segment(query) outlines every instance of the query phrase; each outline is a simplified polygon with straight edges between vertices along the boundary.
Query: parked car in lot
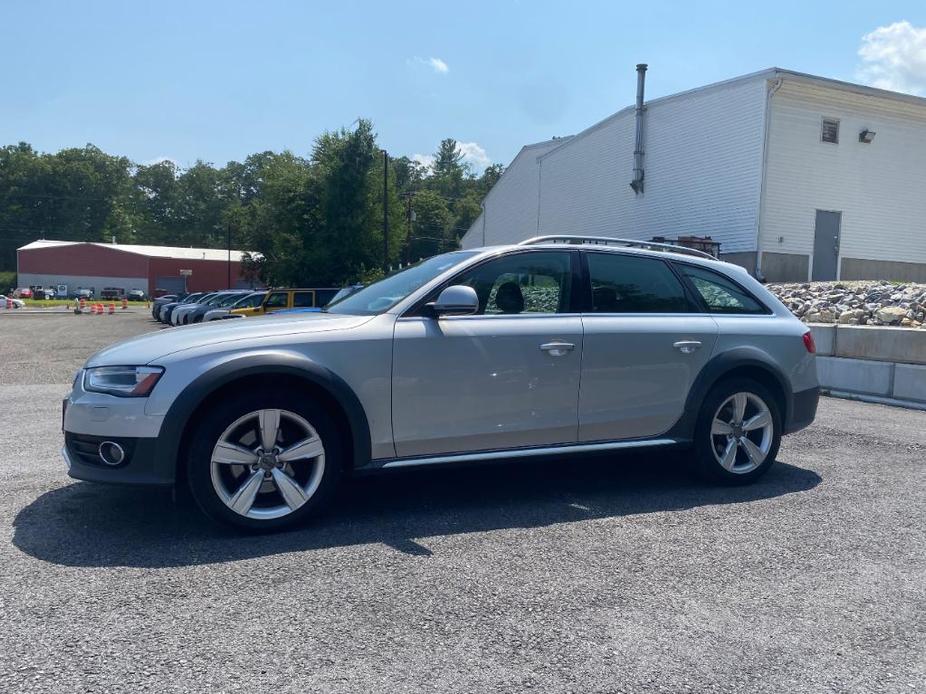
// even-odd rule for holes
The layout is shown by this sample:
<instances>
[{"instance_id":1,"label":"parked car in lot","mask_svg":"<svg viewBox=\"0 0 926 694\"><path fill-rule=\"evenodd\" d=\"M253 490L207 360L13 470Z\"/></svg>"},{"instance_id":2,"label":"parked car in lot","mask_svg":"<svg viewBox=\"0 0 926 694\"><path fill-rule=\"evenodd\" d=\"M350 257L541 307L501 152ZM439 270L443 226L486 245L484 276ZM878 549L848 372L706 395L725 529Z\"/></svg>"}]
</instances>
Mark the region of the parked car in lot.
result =
<instances>
[{"instance_id":1,"label":"parked car in lot","mask_svg":"<svg viewBox=\"0 0 926 694\"><path fill-rule=\"evenodd\" d=\"M230 307L244 297L251 293L250 290L229 290L217 293L210 302L197 305L184 314L182 324L202 323L204 317L208 311L218 309L225 309Z\"/></svg>"},{"instance_id":2,"label":"parked car in lot","mask_svg":"<svg viewBox=\"0 0 926 694\"><path fill-rule=\"evenodd\" d=\"M138 289L132 289L127 292L126 297L129 301L146 301L147 296L144 290Z\"/></svg>"},{"instance_id":3,"label":"parked car in lot","mask_svg":"<svg viewBox=\"0 0 926 694\"><path fill-rule=\"evenodd\" d=\"M31 288L18 288L13 291L13 298L24 299L32 298L33 294Z\"/></svg>"},{"instance_id":4,"label":"parked car in lot","mask_svg":"<svg viewBox=\"0 0 926 694\"><path fill-rule=\"evenodd\" d=\"M159 314L159 321L169 324L173 324L174 316L178 309L191 305L208 295L204 292L195 292L186 295L181 299L162 305Z\"/></svg>"},{"instance_id":5,"label":"parked car in lot","mask_svg":"<svg viewBox=\"0 0 926 694\"><path fill-rule=\"evenodd\" d=\"M689 447L693 466L708 479L727 485L756 481L774 462L782 435L805 428L815 417L818 395L813 339L806 326L744 270L698 252L648 243L576 237L541 237L518 245L453 252L433 257L348 296L315 314L216 322L190 329L150 334L114 345L91 357L77 376L64 408L65 458L71 477L102 482L171 485L186 479L199 506L213 518L251 529L273 529L297 523L327 506L344 474L415 466L672 446ZM102 406L110 413L102 421L96 414Z\"/></svg>"},{"instance_id":6,"label":"parked car in lot","mask_svg":"<svg viewBox=\"0 0 926 694\"><path fill-rule=\"evenodd\" d=\"M281 309L269 315L278 316L284 316L301 313L314 313L323 311L325 307L300 307L296 308ZM361 289L364 285L359 284L346 287L338 291L327 305L330 305Z\"/></svg>"},{"instance_id":7,"label":"parked car in lot","mask_svg":"<svg viewBox=\"0 0 926 694\"><path fill-rule=\"evenodd\" d=\"M157 298L152 302L151 309L152 318L156 320L160 320L160 309L167 304L176 301L179 295L171 294L167 294Z\"/></svg>"},{"instance_id":8,"label":"parked car in lot","mask_svg":"<svg viewBox=\"0 0 926 694\"><path fill-rule=\"evenodd\" d=\"M56 298L56 290L52 287L32 286L34 287L30 287L31 293L31 297L37 300L48 300Z\"/></svg>"},{"instance_id":9,"label":"parked car in lot","mask_svg":"<svg viewBox=\"0 0 926 694\"><path fill-rule=\"evenodd\" d=\"M113 287L104 287L100 293L100 298L103 300L121 300L125 294L125 290L123 288Z\"/></svg>"},{"instance_id":10,"label":"parked car in lot","mask_svg":"<svg viewBox=\"0 0 926 694\"><path fill-rule=\"evenodd\" d=\"M182 325L188 323L188 315L199 306L205 305L210 306L220 298L222 292L209 292L200 296L194 301L188 302L179 307L170 317L169 322L173 325Z\"/></svg>"},{"instance_id":11,"label":"parked car in lot","mask_svg":"<svg viewBox=\"0 0 926 694\"><path fill-rule=\"evenodd\" d=\"M225 319L243 318L243 315L230 312L236 309L247 308L252 308L260 305L266 296L267 291L255 291L257 292L246 293L232 303L226 308L211 308L203 314L201 322L206 322Z\"/></svg>"},{"instance_id":12,"label":"parked car in lot","mask_svg":"<svg viewBox=\"0 0 926 694\"><path fill-rule=\"evenodd\" d=\"M268 290L265 299L259 306L233 309L231 313L247 316L256 316L263 315L286 309L297 308L319 308L329 303L339 290L331 288L314 289L310 288L278 288Z\"/></svg>"},{"instance_id":13,"label":"parked car in lot","mask_svg":"<svg viewBox=\"0 0 926 694\"><path fill-rule=\"evenodd\" d=\"M93 299L95 295L95 289L91 287L91 288L78 287L75 293L74 298L78 299L82 299L89 300Z\"/></svg>"},{"instance_id":14,"label":"parked car in lot","mask_svg":"<svg viewBox=\"0 0 926 694\"><path fill-rule=\"evenodd\" d=\"M25 302L20 299L15 298L0 294L0 310L7 310L7 303L9 302L12 309L25 308Z\"/></svg>"}]
</instances>

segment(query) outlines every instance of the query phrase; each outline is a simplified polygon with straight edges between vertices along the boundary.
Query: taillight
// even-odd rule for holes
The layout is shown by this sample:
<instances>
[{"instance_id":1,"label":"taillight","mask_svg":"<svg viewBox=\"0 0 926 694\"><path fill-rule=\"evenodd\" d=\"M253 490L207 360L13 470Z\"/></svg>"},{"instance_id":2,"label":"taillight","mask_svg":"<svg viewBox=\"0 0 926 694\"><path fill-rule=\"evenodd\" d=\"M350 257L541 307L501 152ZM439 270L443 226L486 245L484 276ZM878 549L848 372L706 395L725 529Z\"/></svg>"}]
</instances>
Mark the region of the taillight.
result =
<instances>
[{"instance_id":1,"label":"taillight","mask_svg":"<svg viewBox=\"0 0 926 694\"><path fill-rule=\"evenodd\" d=\"M816 353L816 348L814 339L811 331L808 331L803 334L803 340L805 347L808 352L812 354Z\"/></svg>"}]
</instances>

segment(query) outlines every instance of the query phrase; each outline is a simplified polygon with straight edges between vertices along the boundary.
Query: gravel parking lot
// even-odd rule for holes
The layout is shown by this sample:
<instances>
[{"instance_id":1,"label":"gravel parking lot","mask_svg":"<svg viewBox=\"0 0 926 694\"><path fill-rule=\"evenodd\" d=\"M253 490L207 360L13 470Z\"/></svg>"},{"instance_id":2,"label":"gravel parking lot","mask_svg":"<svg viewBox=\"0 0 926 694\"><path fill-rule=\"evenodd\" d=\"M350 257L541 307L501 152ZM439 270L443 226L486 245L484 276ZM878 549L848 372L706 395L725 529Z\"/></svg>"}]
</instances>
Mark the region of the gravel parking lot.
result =
<instances>
[{"instance_id":1,"label":"gravel parking lot","mask_svg":"<svg viewBox=\"0 0 926 694\"><path fill-rule=\"evenodd\" d=\"M158 328L145 313L117 316L0 316L0 664L0 690L13 692L230 691L328 692L523 691L562 692L711 691L909 692L926 690L926 413L825 398L814 426L785 440L776 466L758 485L720 490L690 480L683 455L641 455L405 473L357 480L344 489L337 512L308 528L280 535L244 537L207 523L181 494L98 486L69 480L60 457L60 401L76 368L94 350L116 339Z\"/></svg>"}]
</instances>

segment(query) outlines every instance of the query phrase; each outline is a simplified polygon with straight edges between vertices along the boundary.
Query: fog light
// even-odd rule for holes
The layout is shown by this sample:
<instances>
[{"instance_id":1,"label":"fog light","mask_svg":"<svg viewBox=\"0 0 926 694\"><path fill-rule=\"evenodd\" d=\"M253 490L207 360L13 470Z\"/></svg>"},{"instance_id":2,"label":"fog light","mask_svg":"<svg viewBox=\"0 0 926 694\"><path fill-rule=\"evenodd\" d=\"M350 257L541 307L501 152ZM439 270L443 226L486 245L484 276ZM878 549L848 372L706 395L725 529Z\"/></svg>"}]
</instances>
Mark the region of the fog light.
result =
<instances>
[{"instance_id":1,"label":"fog light","mask_svg":"<svg viewBox=\"0 0 926 694\"><path fill-rule=\"evenodd\" d=\"M110 441L103 441L98 448L98 453L101 460L106 464L112 466L116 466L122 463L125 457L125 453L122 447L117 443Z\"/></svg>"}]
</instances>

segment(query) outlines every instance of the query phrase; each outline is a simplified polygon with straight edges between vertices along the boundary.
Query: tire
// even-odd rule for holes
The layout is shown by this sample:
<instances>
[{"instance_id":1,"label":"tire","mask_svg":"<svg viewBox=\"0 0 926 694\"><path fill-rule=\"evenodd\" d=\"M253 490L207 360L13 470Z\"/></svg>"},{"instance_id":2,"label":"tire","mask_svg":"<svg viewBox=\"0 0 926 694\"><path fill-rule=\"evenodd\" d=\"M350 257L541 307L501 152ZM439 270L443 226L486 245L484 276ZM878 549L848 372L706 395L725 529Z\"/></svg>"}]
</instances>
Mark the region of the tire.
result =
<instances>
[{"instance_id":1,"label":"tire","mask_svg":"<svg viewBox=\"0 0 926 694\"><path fill-rule=\"evenodd\" d=\"M320 405L300 394L266 390L237 394L218 402L195 428L186 453L187 478L193 497L204 512L216 521L255 531L267 531L293 527L324 511L340 481L345 464L339 432L334 420ZM268 454L262 450L261 427L272 430L275 415L279 423L272 451ZM298 451L293 444L302 444Z\"/></svg>"},{"instance_id":2,"label":"tire","mask_svg":"<svg viewBox=\"0 0 926 694\"><path fill-rule=\"evenodd\" d=\"M780 446L782 426L780 405L766 387L751 379L738 378L722 381L715 385L704 400L696 423L694 439L695 468L699 475L709 481L726 485L740 485L752 483L766 473L774 462ZM737 420L738 409L745 400L744 415Z\"/></svg>"}]
</instances>

